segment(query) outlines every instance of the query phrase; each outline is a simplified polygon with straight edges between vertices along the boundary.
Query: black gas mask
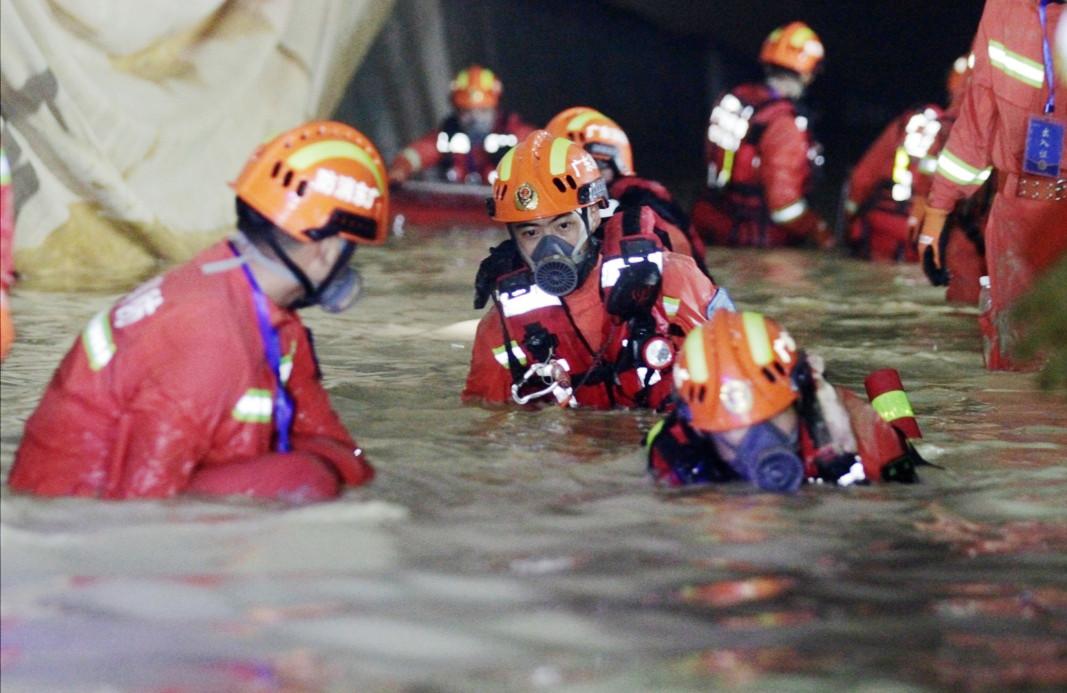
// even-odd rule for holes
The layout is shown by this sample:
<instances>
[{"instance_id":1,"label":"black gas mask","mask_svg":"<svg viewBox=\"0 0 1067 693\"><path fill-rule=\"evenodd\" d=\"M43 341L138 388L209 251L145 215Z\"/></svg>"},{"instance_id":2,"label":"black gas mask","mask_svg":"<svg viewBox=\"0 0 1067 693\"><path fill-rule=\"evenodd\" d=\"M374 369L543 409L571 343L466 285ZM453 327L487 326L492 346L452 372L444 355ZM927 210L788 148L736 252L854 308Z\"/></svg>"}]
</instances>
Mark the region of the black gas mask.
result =
<instances>
[{"instance_id":1,"label":"black gas mask","mask_svg":"<svg viewBox=\"0 0 1067 693\"><path fill-rule=\"evenodd\" d=\"M583 236L576 247L560 237L553 234L546 234L538 243L530 254L528 261L533 272L536 285L548 294L555 296L564 296L574 291L585 280L596 261L598 242L591 236L588 209L582 209Z\"/></svg>"}]
</instances>

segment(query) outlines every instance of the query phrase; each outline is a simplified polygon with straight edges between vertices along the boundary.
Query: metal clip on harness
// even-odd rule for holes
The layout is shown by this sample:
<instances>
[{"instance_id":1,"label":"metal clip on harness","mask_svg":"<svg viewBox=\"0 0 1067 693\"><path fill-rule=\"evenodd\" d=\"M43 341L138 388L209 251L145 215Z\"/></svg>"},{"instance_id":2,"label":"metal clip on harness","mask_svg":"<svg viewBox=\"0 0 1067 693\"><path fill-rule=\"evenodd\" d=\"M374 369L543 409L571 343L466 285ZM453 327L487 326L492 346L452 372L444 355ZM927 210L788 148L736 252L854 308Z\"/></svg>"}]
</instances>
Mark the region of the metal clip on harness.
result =
<instances>
[{"instance_id":1,"label":"metal clip on harness","mask_svg":"<svg viewBox=\"0 0 1067 693\"><path fill-rule=\"evenodd\" d=\"M579 404L574 396L569 373L569 365L565 359L555 359L550 357L545 363L534 363L526 371L521 382L513 385L511 389L513 400L518 404L523 405L550 394L554 396L559 406L564 407L576 408ZM520 389L536 378L540 378L544 388L525 395L519 395Z\"/></svg>"}]
</instances>

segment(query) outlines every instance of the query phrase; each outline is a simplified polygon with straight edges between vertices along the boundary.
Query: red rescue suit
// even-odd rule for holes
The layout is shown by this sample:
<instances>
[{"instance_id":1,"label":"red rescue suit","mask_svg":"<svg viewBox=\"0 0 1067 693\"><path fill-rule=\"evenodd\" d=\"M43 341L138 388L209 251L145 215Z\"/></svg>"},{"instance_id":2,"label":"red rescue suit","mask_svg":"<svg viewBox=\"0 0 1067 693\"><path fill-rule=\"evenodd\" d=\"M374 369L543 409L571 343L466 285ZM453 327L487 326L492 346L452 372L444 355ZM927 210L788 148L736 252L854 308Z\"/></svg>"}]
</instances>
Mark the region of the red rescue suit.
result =
<instances>
[{"instance_id":1,"label":"red rescue suit","mask_svg":"<svg viewBox=\"0 0 1067 693\"><path fill-rule=\"evenodd\" d=\"M960 113L939 160L928 203L930 209L951 210L960 198L973 194L984 180L989 166L996 168L998 192L994 198L984 233L992 304L991 311L980 319L989 346L986 366L994 370L1018 367L1009 357L1014 341L1007 310L1032 284L1036 277L1067 251L1067 174L1062 166L1056 177L1027 174L1022 168L1031 116L1041 117L1050 91L1044 65L1042 31L1037 0L988 0L973 45L975 63L970 82L963 96ZM1067 131L1067 105L1061 97L1055 113L1043 116ZM1064 6L1055 1L1047 5L1048 27L1056 27ZM1060 137L1059 148L1067 151L1067 137Z\"/></svg>"},{"instance_id":2,"label":"red rescue suit","mask_svg":"<svg viewBox=\"0 0 1067 693\"><path fill-rule=\"evenodd\" d=\"M808 129L806 119L798 115L795 102L779 95L764 84L747 84L736 88L722 97L712 112L705 145L708 168L708 190L695 204L691 215L694 232L712 244L768 247L800 244L810 237L821 242L826 224L808 206L806 197L812 185L815 165L822 159Z\"/></svg>"},{"instance_id":3,"label":"red rescue suit","mask_svg":"<svg viewBox=\"0 0 1067 693\"><path fill-rule=\"evenodd\" d=\"M884 420L871 405L849 390L839 387L834 389L847 417L858 448L855 452L862 462L865 480L878 482L892 479L894 465L908 458L908 447L900 433ZM717 456L713 442L697 434L688 425L671 415L660 430L654 429L650 435L648 470L656 481L673 486L685 485L685 480L675 471L675 465L691 466L693 462L684 458L692 456ZM804 462L807 479L825 478L826 471L820 469L806 429L802 427L798 452ZM708 466L706 481L728 481L738 477L721 464Z\"/></svg>"},{"instance_id":4,"label":"red rescue suit","mask_svg":"<svg viewBox=\"0 0 1067 693\"><path fill-rule=\"evenodd\" d=\"M617 176L609 186L609 196L619 202L620 209L625 209L643 206L647 207L654 213L656 220L655 231L669 251L692 256L702 271L708 273L705 263L706 248L702 238L698 235L691 233L690 225L684 213L675 202L673 197L666 187L657 181L636 176Z\"/></svg>"},{"instance_id":5,"label":"red rescue suit","mask_svg":"<svg viewBox=\"0 0 1067 693\"><path fill-rule=\"evenodd\" d=\"M449 116L440 126L410 144L399 153L390 166L391 173L399 171L405 179L422 171L434 171L440 179L453 182L486 183L491 181L490 176L505 153L535 129L516 114L500 112L490 133L480 140L473 138L463 130L456 115Z\"/></svg>"},{"instance_id":6,"label":"red rescue suit","mask_svg":"<svg viewBox=\"0 0 1067 693\"><path fill-rule=\"evenodd\" d=\"M370 480L374 472L332 408L321 384L309 334L295 313L270 304L270 320L277 331L282 354L281 376L294 404L291 453L274 452L272 409L278 380L266 358L250 285L225 242L209 247L190 262L148 282L91 320L58 368L36 411L29 419L9 477L11 489L50 496L73 495L111 499L165 497L187 492L224 495L237 494L297 501L320 500L338 495L341 484L357 486Z\"/></svg>"},{"instance_id":7,"label":"red rescue suit","mask_svg":"<svg viewBox=\"0 0 1067 693\"><path fill-rule=\"evenodd\" d=\"M936 157L952 120L938 107L930 105L907 111L892 122L873 143L851 172L845 210L850 220L846 238L855 256L871 260L916 262L918 253L909 238L908 218L913 198L927 192L930 177L936 168Z\"/></svg>"},{"instance_id":8,"label":"red rescue suit","mask_svg":"<svg viewBox=\"0 0 1067 693\"><path fill-rule=\"evenodd\" d=\"M669 366L686 333L705 320L718 290L690 257L663 250L652 229L655 223L652 212L645 207L635 215L617 214L605 224L600 258L582 284L570 294L556 298L531 283L526 269L500 278L494 297L495 305L481 318L473 347L470 370L462 396L466 402L512 403L512 385L521 383L531 367L551 361L563 367L562 380L573 389L566 397L561 388L529 401L555 401L564 405L606 409L618 406L659 407L670 392ZM629 358L631 340L635 338L631 325L607 313L608 298L622 268L636 257L624 252L630 242L641 242L648 251L641 258L659 265L663 281L649 316L652 340L642 338L641 345L658 344L663 350L656 355L658 369Z\"/></svg>"}]
</instances>

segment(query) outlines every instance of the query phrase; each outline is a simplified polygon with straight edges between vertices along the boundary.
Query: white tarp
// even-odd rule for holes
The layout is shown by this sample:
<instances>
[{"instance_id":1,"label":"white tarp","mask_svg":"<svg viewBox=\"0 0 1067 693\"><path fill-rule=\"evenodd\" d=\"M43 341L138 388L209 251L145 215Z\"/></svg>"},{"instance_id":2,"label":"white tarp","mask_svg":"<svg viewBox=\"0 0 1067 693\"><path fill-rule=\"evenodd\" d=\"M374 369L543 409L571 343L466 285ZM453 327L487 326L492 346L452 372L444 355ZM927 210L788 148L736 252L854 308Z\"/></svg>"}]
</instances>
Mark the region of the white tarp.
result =
<instances>
[{"instance_id":1,"label":"white tarp","mask_svg":"<svg viewBox=\"0 0 1067 693\"><path fill-rule=\"evenodd\" d=\"M227 186L258 142L304 120L329 116L394 3L387 0L0 0L0 65L5 148L12 163L17 215L15 254L17 268L33 286L64 288L124 285L157 270L160 261L180 261L232 226L234 200Z\"/></svg>"}]
</instances>

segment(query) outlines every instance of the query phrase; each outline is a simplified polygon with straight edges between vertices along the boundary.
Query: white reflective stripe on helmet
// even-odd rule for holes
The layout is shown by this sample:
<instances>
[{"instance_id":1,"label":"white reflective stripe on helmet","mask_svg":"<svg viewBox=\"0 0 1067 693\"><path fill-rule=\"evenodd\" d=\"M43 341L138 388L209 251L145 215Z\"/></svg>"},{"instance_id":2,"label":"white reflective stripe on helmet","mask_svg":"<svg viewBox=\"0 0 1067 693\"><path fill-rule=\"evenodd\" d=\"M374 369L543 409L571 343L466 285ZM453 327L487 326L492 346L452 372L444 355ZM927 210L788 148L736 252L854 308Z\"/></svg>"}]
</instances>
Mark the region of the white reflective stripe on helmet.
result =
<instances>
[{"instance_id":1,"label":"white reflective stripe on helmet","mask_svg":"<svg viewBox=\"0 0 1067 693\"><path fill-rule=\"evenodd\" d=\"M1032 87L1039 88L1043 87L1045 76L1044 64L1032 60L1008 49L998 41L990 40L988 44L988 54L992 65L1011 77Z\"/></svg>"},{"instance_id":2,"label":"white reflective stripe on helmet","mask_svg":"<svg viewBox=\"0 0 1067 693\"><path fill-rule=\"evenodd\" d=\"M83 330L82 339L91 370L98 371L105 367L113 357L117 351L113 338L110 322L109 310L104 310L95 315Z\"/></svg>"},{"instance_id":3,"label":"white reflective stripe on helmet","mask_svg":"<svg viewBox=\"0 0 1067 693\"><path fill-rule=\"evenodd\" d=\"M560 299L544 291L535 285L531 285L529 289L518 294L510 294L502 293L498 295L498 300L506 318L524 314L537 309L562 305Z\"/></svg>"},{"instance_id":4,"label":"white reflective stripe on helmet","mask_svg":"<svg viewBox=\"0 0 1067 693\"><path fill-rule=\"evenodd\" d=\"M659 251L648 254L646 257L636 257L626 258L620 257L605 261L602 265L601 272L601 287L606 288L613 287L617 282L621 272L627 265L646 260L651 262L657 266L662 274L663 264L663 253Z\"/></svg>"},{"instance_id":5,"label":"white reflective stripe on helmet","mask_svg":"<svg viewBox=\"0 0 1067 693\"><path fill-rule=\"evenodd\" d=\"M231 413L232 417L236 420L249 423L265 423L271 420L273 405L272 394L268 389L251 388L238 400Z\"/></svg>"},{"instance_id":6,"label":"white reflective stripe on helmet","mask_svg":"<svg viewBox=\"0 0 1067 693\"><path fill-rule=\"evenodd\" d=\"M511 354L521 366L527 365L527 359L525 354L522 350L517 341L513 340L510 343ZM509 359L507 354L507 350L504 345L500 345L492 350L495 358L498 363L505 368L509 368Z\"/></svg>"},{"instance_id":7,"label":"white reflective stripe on helmet","mask_svg":"<svg viewBox=\"0 0 1067 693\"><path fill-rule=\"evenodd\" d=\"M807 209L807 203L805 199L801 199L793 203L770 213L770 220L777 224L782 224L791 222L801 217Z\"/></svg>"}]
</instances>

